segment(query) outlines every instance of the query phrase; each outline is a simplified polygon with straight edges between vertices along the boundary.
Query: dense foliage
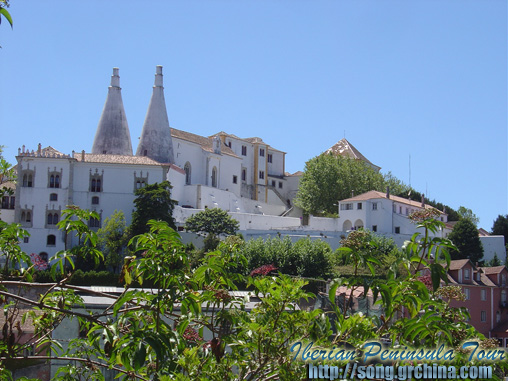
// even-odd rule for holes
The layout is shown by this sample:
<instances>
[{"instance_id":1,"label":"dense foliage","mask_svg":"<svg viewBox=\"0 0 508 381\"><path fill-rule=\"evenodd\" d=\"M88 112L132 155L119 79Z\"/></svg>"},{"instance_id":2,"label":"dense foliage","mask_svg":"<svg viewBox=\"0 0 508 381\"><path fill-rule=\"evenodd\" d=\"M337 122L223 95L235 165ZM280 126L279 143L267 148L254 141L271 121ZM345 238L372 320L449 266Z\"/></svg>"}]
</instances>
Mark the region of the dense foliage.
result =
<instances>
[{"instance_id":1,"label":"dense foliage","mask_svg":"<svg viewBox=\"0 0 508 381\"><path fill-rule=\"evenodd\" d=\"M134 202L136 209L132 215L132 221L130 227L130 237L148 232L147 222L152 219L167 222L170 227L175 228L174 220L172 215L175 203L171 198L170 190L173 188L167 180L160 183L149 184L135 191L136 198Z\"/></svg>"},{"instance_id":2,"label":"dense foliage","mask_svg":"<svg viewBox=\"0 0 508 381\"><path fill-rule=\"evenodd\" d=\"M193 215L186 220L185 227L186 230L197 233L205 234L206 236L204 243L205 245L204 251L207 252L215 249L219 243L219 236L223 235L224 236L236 234L239 228L239 223L234 219L225 211L219 208L213 208L209 209L206 209Z\"/></svg>"},{"instance_id":3,"label":"dense foliage","mask_svg":"<svg viewBox=\"0 0 508 381\"><path fill-rule=\"evenodd\" d=\"M508 246L508 215L499 215L494 222L492 228L492 234L495 235L503 235L505 240L505 244L507 244Z\"/></svg>"},{"instance_id":4,"label":"dense foliage","mask_svg":"<svg viewBox=\"0 0 508 381\"><path fill-rule=\"evenodd\" d=\"M323 154L307 161L305 165L305 170L300 182L295 204L306 212L314 215L325 214L337 214L337 201L352 197L352 193L357 194L366 192L370 190L383 188L384 183L383 176L362 161L339 156L335 156L331 154Z\"/></svg>"},{"instance_id":5,"label":"dense foliage","mask_svg":"<svg viewBox=\"0 0 508 381\"><path fill-rule=\"evenodd\" d=\"M315 278L325 278L331 275L333 262L333 254L331 248L326 242L319 240L301 239L293 243L289 237L285 237L284 239L274 238L251 240L244 243L240 248L240 252L247 259L248 265L244 272L247 274L259 267L270 264L277 268L281 273L296 276L301 276Z\"/></svg>"},{"instance_id":6,"label":"dense foliage","mask_svg":"<svg viewBox=\"0 0 508 381\"><path fill-rule=\"evenodd\" d=\"M337 202L371 190L385 192L388 186L390 193L397 196L417 201L421 201L424 195L404 183L389 172L384 176L362 161L340 156L335 156L331 154L321 154L306 162L305 169L301 179L295 203L299 207L303 209L305 213L316 215L337 215ZM425 200L426 203L442 211L446 210L449 221L458 221L460 216L453 208L433 200Z\"/></svg>"},{"instance_id":7,"label":"dense foliage","mask_svg":"<svg viewBox=\"0 0 508 381\"><path fill-rule=\"evenodd\" d=\"M470 219L462 219L455 224L452 231L449 235L448 238L453 242L457 249L451 251L452 259L469 259L474 263L481 261L483 257L483 247L479 238L478 230L474 224Z\"/></svg>"},{"instance_id":8,"label":"dense foliage","mask_svg":"<svg viewBox=\"0 0 508 381\"><path fill-rule=\"evenodd\" d=\"M21 292L37 286L31 282L35 269L29 256L19 250L18 241L27 234L17 225L0 224L0 251L14 266L6 266L0 282L0 302L4 311L4 324L0 341L1 379L10 380L10 373L5 364L18 368L29 361L40 360L63 361L55 380L104 380L104 372L116 373L123 380L293 380L306 378L306 365L294 359L288 348L295 342L313 342L315 346L360 348L368 340L383 338L401 346L435 348L441 344L456 348L464 339L477 338L485 345L492 345L467 324L468 311L450 308L449 298L460 298L460 292L444 286L451 245L447 240L429 238L427 232L441 228L443 223L433 220L421 221L420 226L426 233L409 241L397 263L407 269L407 278L390 273L386 280L376 280L365 286L362 278L354 276L333 281L328 295L330 307L327 311L300 309L297 303L312 296L302 290L306 281L285 275L265 276L259 271L255 277L239 275L238 267L247 268L247 260L238 248L238 240L228 239L213 252L207 253L200 267L192 270L178 234L164 222L150 220L148 232L133 239L134 251L143 253L139 258L127 257L123 270L125 290L120 296L68 284L68 275L73 273L74 259L85 251L99 261L103 260L102 253L94 248L97 242L96 234L87 228L86 219L95 217L94 213L72 209L65 212L59 227L69 234L75 234L90 245L57 252L51 261L51 274L65 276L60 282L51 284L35 299L26 298ZM372 290L382 310L381 317L355 313L350 307L356 301L337 303L336 293L339 286L345 286L352 292L361 287ZM373 274L377 252L359 250L351 245L343 249L346 261L357 269L366 265ZM59 341L60 326L71 317L79 322L80 335L73 338L64 329L66 342ZM92 309L84 301L84 295L110 300L108 308ZM24 319L35 326L34 332L25 331L18 323L25 305L32 305ZM466 351L456 351L453 365L470 365ZM251 291L251 298L232 293L245 282ZM422 265L430 270L428 280L414 271ZM130 288L133 282L153 284L151 289ZM495 376L499 379L506 362L494 363L498 371ZM310 242L304 242L302 250L312 250ZM28 348L35 348L35 355L27 354ZM331 364L328 359L318 364ZM436 261L431 253L438 253Z\"/></svg>"},{"instance_id":9,"label":"dense foliage","mask_svg":"<svg viewBox=\"0 0 508 381\"><path fill-rule=\"evenodd\" d=\"M102 251L104 255L104 267L115 272L119 272L119 268L123 262L123 258L125 253L128 240L127 228L124 213L120 211L115 210L111 216L105 219L102 227L97 231L98 239L98 246Z\"/></svg>"}]
</instances>

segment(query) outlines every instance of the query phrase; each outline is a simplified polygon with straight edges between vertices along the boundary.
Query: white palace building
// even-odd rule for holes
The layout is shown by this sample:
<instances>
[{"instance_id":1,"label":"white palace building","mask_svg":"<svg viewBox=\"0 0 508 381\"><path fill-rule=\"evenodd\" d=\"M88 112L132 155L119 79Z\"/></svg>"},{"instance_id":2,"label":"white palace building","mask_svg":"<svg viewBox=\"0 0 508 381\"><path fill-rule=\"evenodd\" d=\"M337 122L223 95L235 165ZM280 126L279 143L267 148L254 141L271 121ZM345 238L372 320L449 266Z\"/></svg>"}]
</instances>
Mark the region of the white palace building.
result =
<instances>
[{"instance_id":1,"label":"white palace building","mask_svg":"<svg viewBox=\"0 0 508 381\"><path fill-rule=\"evenodd\" d=\"M349 230L364 227L392 237L400 244L415 232L415 227L407 217L409 212L430 206L377 192L371 192L340 202L339 209L340 217L335 219L314 217L302 218L302 213L293 206L301 172L291 175L285 172L285 152L275 149L258 137L242 138L222 131L207 137L171 128L169 124L164 95L162 67L157 65L153 91L137 149L134 153L122 99L118 69L114 69L103 111L99 121L91 152L82 151L65 154L51 147L42 148L41 144L33 151L23 146L17 151L17 182L14 195L3 197L0 216L4 221L21 223L31 234L22 244L23 251L49 257L65 247L64 234L55 227L68 204L97 211L102 218L90 222L90 227L99 229L103 220L117 210L122 210L130 224L135 190L148 184L169 180L173 187L171 197L179 202L173 214L180 227L190 215L206 208L218 207L228 211L240 224L240 230L246 238L280 235L289 235L295 239L307 236L326 240L335 248L343 235ZM362 155L347 140L342 139L328 151L365 161L375 169L380 170ZM184 239L197 239L189 234L184 234ZM446 222L446 213L440 217Z\"/></svg>"}]
</instances>

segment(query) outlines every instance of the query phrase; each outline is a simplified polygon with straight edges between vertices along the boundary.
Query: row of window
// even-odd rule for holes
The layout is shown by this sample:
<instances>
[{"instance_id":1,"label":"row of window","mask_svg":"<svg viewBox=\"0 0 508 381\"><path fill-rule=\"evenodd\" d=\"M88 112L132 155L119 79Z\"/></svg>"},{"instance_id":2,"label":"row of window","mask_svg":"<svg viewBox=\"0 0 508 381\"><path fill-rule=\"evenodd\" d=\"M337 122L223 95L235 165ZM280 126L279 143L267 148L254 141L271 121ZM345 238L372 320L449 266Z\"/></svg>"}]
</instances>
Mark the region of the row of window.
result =
<instances>
[{"instance_id":1,"label":"row of window","mask_svg":"<svg viewBox=\"0 0 508 381\"><path fill-rule=\"evenodd\" d=\"M24 173L22 177L22 186L25 187L33 187L34 181L34 175L30 173ZM60 175L56 175L52 174L49 176L49 180L48 184L49 188L60 188L61 186Z\"/></svg>"},{"instance_id":2,"label":"row of window","mask_svg":"<svg viewBox=\"0 0 508 381\"><path fill-rule=\"evenodd\" d=\"M56 225L59 221L59 214L57 213L48 212L47 216L46 217L46 224L49 225ZM31 223L32 221L32 212L30 211L22 211L21 214L21 222L24 223ZM101 221L96 219L90 219L89 222L89 227L101 227ZM92 202L93 204L93 199ZM97 202L98 204L98 199Z\"/></svg>"},{"instance_id":3,"label":"row of window","mask_svg":"<svg viewBox=\"0 0 508 381\"><path fill-rule=\"evenodd\" d=\"M102 192L103 190L101 176L93 176L90 181L90 192ZM60 175L50 175L49 180L49 188L61 188ZM33 174L24 174L22 184L23 187L33 187ZM146 186L146 180L137 180L135 184L135 188L138 189L142 188ZM57 194L51 194L50 201L57 201ZM186 178L186 182L188 180L190 185L190 167ZM187 169L186 172L187 175Z\"/></svg>"},{"instance_id":4,"label":"row of window","mask_svg":"<svg viewBox=\"0 0 508 381\"><path fill-rule=\"evenodd\" d=\"M243 156L247 156L247 147L248 146L242 145L241 151L241 155ZM268 163L272 163L273 161L273 154L268 153L267 158ZM259 151L259 156L261 157L265 157L265 150L264 148L260 148ZM231 142L228 142L228 145L231 149Z\"/></svg>"},{"instance_id":5,"label":"row of window","mask_svg":"<svg viewBox=\"0 0 508 381\"><path fill-rule=\"evenodd\" d=\"M354 203L341 203L340 208L340 210L353 210L354 208ZM376 202L374 202L370 205L372 205L372 210L378 210L378 203ZM357 210L362 210L363 208L363 203L359 202L358 204L357 202Z\"/></svg>"}]
</instances>

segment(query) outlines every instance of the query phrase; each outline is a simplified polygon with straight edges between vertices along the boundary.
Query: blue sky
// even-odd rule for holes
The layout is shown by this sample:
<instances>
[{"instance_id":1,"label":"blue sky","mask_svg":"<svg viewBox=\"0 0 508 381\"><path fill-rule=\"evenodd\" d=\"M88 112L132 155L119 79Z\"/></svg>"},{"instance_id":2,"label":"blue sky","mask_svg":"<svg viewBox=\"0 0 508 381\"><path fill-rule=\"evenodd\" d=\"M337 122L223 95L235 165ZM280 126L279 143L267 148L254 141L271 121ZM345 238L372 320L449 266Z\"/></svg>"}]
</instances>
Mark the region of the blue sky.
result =
<instances>
[{"instance_id":1,"label":"blue sky","mask_svg":"<svg viewBox=\"0 0 508 381\"><path fill-rule=\"evenodd\" d=\"M466 206L480 217L480 225L489 231L497 214L508 214L507 167L507 4L505 0L427 0L241 1L197 0L175 1L11 1L10 11L15 23L12 31L5 22L0 27L0 127L6 158L14 163L18 147L52 146L65 153L84 149L89 153L107 92L113 67L119 67L124 104L135 150L149 102L156 65L164 65L165 93L171 127L207 136L222 130L243 137L259 136L270 145L286 152L286 171L293 172L304 169L305 162L346 136L370 161L409 183L409 158L411 154L411 185L432 198L456 208Z\"/></svg>"}]
</instances>

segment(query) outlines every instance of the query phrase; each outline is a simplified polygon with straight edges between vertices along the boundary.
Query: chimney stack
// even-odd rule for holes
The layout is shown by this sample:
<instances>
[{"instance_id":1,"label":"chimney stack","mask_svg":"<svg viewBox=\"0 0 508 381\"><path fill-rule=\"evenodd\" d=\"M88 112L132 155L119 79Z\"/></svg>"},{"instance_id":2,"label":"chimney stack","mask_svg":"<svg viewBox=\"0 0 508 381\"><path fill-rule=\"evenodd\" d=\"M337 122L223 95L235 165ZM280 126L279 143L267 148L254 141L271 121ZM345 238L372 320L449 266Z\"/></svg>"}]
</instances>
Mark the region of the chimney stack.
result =
<instances>
[{"instance_id":1,"label":"chimney stack","mask_svg":"<svg viewBox=\"0 0 508 381\"><path fill-rule=\"evenodd\" d=\"M388 185L386 188L386 198L389 199L390 197L390 189Z\"/></svg>"},{"instance_id":2,"label":"chimney stack","mask_svg":"<svg viewBox=\"0 0 508 381\"><path fill-rule=\"evenodd\" d=\"M85 160L85 150L82 150L81 155L81 161L84 162Z\"/></svg>"}]
</instances>

